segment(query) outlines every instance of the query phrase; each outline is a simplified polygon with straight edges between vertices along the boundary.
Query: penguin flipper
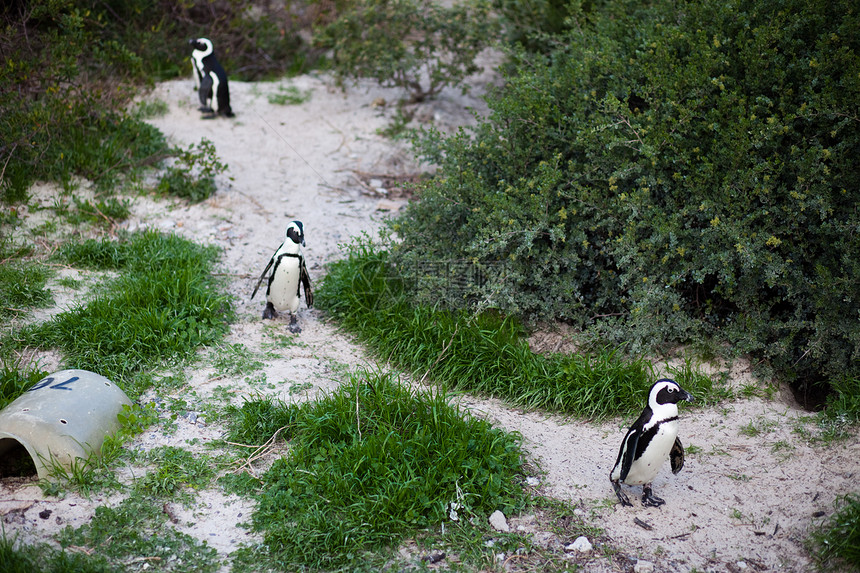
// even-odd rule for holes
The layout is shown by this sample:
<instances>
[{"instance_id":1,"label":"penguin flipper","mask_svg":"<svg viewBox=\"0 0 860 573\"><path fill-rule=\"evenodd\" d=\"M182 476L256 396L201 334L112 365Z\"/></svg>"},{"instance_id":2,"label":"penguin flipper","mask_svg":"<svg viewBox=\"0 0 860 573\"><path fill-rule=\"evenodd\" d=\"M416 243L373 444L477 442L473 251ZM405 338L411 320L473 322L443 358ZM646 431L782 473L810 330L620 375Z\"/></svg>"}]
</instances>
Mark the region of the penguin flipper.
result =
<instances>
[{"instance_id":1,"label":"penguin flipper","mask_svg":"<svg viewBox=\"0 0 860 573\"><path fill-rule=\"evenodd\" d=\"M637 429L631 429L628 433L622 446L624 449L623 454L623 458L621 461L621 466L620 481L625 481L633 463L639 439L640 433Z\"/></svg>"},{"instance_id":2,"label":"penguin flipper","mask_svg":"<svg viewBox=\"0 0 860 573\"><path fill-rule=\"evenodd\" d=\"M676 437L675 441L671 449L669 454L671 470L674 475L680 472L684 465L684 449L680 439Z\"/></svg>"},{"instance_id":3,"label":"penguin flipper","mask_svg":"<svg viewBox=\"0 0 860 573\"><path fill-rule=\"evenodd\" d=\"M272 266L274 261L274 257L272 257L262 273L251 295L251 299L253 299L259 289L269 270Z\"/></svg>"},{"instance_id":4,"label":"penguin flipper","mask_svg":"<svg viewBox=\"0 0 860 573\"><path fill-rule=\"evenodd\" d=\"M209 111L211 111L210 101L213 99L213 80L210 74L205 73L200 80L200 86L198 92L200 102L202 107Z\"/></svg>"},{"instance_id":5,"label":"penguin flipper","mask_svg":"<svg viewBox=\"0 0 860 573\"><path fill-rule=\"evenodd\" d=\"M313 307L313 296L309 274L303 257L300 261L300 282L304 289L306 303L309 309Z\"/></svg>"}]
</instances>

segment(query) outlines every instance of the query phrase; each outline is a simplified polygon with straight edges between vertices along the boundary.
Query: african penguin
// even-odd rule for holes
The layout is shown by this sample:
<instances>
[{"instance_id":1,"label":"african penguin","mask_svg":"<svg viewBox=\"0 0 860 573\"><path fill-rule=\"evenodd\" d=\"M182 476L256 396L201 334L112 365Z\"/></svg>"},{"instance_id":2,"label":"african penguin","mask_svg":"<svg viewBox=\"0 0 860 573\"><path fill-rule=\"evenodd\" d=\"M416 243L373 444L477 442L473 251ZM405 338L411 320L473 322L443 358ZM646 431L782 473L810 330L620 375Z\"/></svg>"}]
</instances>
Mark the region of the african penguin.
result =
<instances>
[{"instance_id":1,"label":"african penguin","mask_svg":"<svg viewBox=\"0 0 860 573\"><path fill-rule=\"evenodd\" d=\"M301 249L305 244L303 225L300 221L292 221L286 228L284 241L271 258L260 277L251 297L253 299L270 268L272 269L267 288L267 303L262 316L263 320L277 317L277 311L288 311L291 315L290 330L294 332L302 330L297 326L295 313L299 307L300 295L300 286L304 288L305 298L308 309L313 307L313 297L309 275Z\"/></svg>"},{"instance_id":2,"label":"african penguin","mask_svg":"<svg viewBox=\"0 0 860 573\"><path fill-rule=\"evenodd\" d=\"M215 56L212 42L206 38L189 39L189 43L193 49L191 59L195 84L201 104L199 110L210 115L208 117L219 115L230 117L234 115L230 106L227 74Z\"/></svg>"},{"instance_id":3,"label":"african penguin","mask_svg":"<svg viewBox=\"0 0 860 573\"><path fill-rule=\"evenodd\" d=\"M656 507L662 505L665 501L652 493L651 483L658 473L666 459L670 458L671 471L676 474L680 471L684 463L684 449L677 436L679 427L677 403L683 400L693 401L693 397L671 379L662 379L653 384L649 392L648 404L634 424L629 429L622 442L617 459L610 475L610 479L617 496L622 505L628 506L632 505L627 496L621 489L620 483L631 485L643 485L642 505Z\"/></svg>"}]
</instances>

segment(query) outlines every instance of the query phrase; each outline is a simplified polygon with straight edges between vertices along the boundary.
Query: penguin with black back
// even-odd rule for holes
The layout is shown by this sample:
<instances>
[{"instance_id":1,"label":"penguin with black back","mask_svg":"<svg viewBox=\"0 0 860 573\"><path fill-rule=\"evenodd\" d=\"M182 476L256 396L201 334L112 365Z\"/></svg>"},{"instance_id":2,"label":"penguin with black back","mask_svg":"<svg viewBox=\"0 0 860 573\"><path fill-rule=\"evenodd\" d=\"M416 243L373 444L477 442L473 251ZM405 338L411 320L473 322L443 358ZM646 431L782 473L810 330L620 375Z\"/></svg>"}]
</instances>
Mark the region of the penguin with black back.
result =
<instances>
[{"instance_id":1,"label":"penguin with black back","mask_svg":"<svg viewBox=\"0 0 860 573\"><path fill-rule=\"evenodd\" d=\"M300 300L300 288L304 289L305 301L309 309L313 307L313 296L310 279L302 251L305 241L303 224L299 221L292 221L285 230L285 240L272 256L260 277L251 297L253 299L270 269L266 294L267 303L262 315L262 319L272 319L278 316L278 311L288 311L291 315L290 330L295 333L300 332L295 313L298 309Z\"/></svg>"},{"instance_id":2,"label":"penguin with black back","mask_svg":"<svg viewBox=\"0 0 860 573\"><path fill-rule=\"evenodd\" d=\"M195 88L198 92L201 106L198 110L206 113L205 118L212 118L218 115L228 117L234 117L230 102L227 74L214 55L214 48L212 43L207 37L188 40L193 52L191 58L195 83Z\"/></svg>"},{"instance_id":3,"label":"penguin with black back","mask_svg":"<svg viewBox=\"0 0 860 573\"><path fill-rule=\"evenodd\" d=\"M642 503L646 506L657 507L666 502L652 493L651 483L668 457L672 472L676 475L684 466L684 448L678 436L679 425L677 404L682 401L693 401L693 397L672 379L662 379L653 384L649 392L648 403L639 417L629 429L623 440L614 466L610 474L610 479L615 492L622 505L627 506L633 505L621 488L621 483L629 485L643 485Z\"/></svg>"}]
</instances>

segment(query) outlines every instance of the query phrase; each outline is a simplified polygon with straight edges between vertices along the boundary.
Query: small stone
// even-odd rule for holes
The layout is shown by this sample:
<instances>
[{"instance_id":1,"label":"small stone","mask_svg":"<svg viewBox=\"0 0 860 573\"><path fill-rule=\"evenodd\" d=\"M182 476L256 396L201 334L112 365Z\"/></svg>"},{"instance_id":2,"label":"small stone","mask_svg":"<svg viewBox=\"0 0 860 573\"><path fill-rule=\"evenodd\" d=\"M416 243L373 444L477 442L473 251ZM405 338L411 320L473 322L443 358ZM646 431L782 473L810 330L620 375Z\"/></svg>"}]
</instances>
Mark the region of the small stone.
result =
<instances>
[{"instance_id":1,"label":"small stone","mask_svg":"<svg viewBox=\"0 0 860 573\"><path fill-rule=\"evenodd\" d=\"M743 570L747 569L748 566L747 566L746 562L742 561L738 561L736 564L736 565L739 570Z\"/></svg>"},{"instance_id":2,"label":"small stone","mask_svg":"<svg viewBox=\"0 0 860 573\"><path fill-rule=\"evenodd\" d=\"M526 482L528 486L534 487L538 485L539 485L540 481L539 478L530 476L526 478Z\"/></svg>"},{"instance_id":3,"label":"small stone","mask_svg":"<svg viewBox=\"0 0 860 573\"><path fill-rule=\"evenodd\" d=\"M653 573L655 569L655 565L651 562L642 560L638 560L635 565L633 569L634 573Z\"/></svg>"},{"instance_id":4,"label":"small stone","mask_svg":"<svg viewBox=\"0 0 860 573\"><path fill-rule=\"evenodd\" d=\"M428 562L432 564L437 563L441 561L446 558L446 553L442 551L434 551L429 554L422 557L422 560Z\"/></svg>"},{"instance_id":5,"label":"small stone","mask_svg":"<svg viewBox=\"0 0 860 573\"><path fill-rule=\"evenodd\" d=\"M505 516L500 510L496 510L490 515L489 520L490 525L497 531L508 532L510 531L510 529Z\"/></svg>"},{"instance_id":6,"label":"small stone","mask_svg":"<svg viewBox=\"0 0 860 573\"><path fill-rule=\"evenodd\" d=\"M583 554L592 552L593 546L585 536L579 536L574 542L570 544L565 547L565 551L570 552L574 552Z\"/></svg>"},{"instance_id":7,"label":"small stone","mask_svg":"<svg viewBox=\"0 0 860 573\"><path fill-rule=\"evenodd\" d=\"M52 514L52 510L48 509L44 509L38 514L40 518L44 520L48 518Z\"/></svg>"}]
</instances>

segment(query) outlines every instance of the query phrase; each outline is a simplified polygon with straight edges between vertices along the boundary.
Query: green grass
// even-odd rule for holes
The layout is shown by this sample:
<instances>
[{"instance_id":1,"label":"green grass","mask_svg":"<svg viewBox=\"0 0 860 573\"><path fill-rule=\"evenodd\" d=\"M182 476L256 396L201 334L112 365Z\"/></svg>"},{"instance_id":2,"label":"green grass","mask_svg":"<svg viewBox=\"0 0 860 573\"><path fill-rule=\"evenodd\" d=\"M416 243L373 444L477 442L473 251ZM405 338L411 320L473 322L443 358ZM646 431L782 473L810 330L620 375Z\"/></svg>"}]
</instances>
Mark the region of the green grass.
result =
<instances>
[{"instance_id":1,"label":"green grass","mask_svg":"<svg viewBox=\"0 0 860 573\"><path fill-rule=\"evenodd\" d=\"M151 570L181 573L205 573L218 571L217 550L179 531L168 523L169 515L164 511L164 500L141 495L133 495L114 507L102 506L96 508L93 518L86 524L75 530L70 526L60 533L59 540L64 548L73 546L97 549L97 554L110 563L120 565L123 571L140 571Z\"/></svg>"},{"instance_id":2,"label":"green grass","mask_svg":"<svg viewBox=\"0 0 860 573\"><path fill-rule=\"evenodd\" d=\"M14 399L47 375L49 373L38 369L21 369L19 364L4 358L0 370L0 410L4 409Z\"/></svg>"},{"instance_id":3,"label":"green grass","mask_svg":"<svg viewBox=\"0 0 860 573\"><path fill-rule=\"evenodd\" d=\"M7 237L0 234L0 319L5 320L19 315L33 308L39 308L49 306L53 301L51 294L46 288L47 281L52 274L51 270L26 258L32 253L32 248L15 244Z\"/></svg>"},{"instance_id":4,"label":"green grass","mask_svg":"<svg viewBox=\"0 0 860 573\"><path fill-rule=\"evenodd\" d=\"M387 251L359 242L351 247L348 257L332 264L317 293L317 306L329 312L345 329L353 332L379 356L421 378L427 374L452 389L499 397L519 406L596 419L637 411L643 407L647 390L656 377L649 362L643 359L623 357L616 349L606 348L592 353L539 355L532 352L524 338L524 330L516 319L488 311L472 314L462 311L447 311L411 303L405 282L387 262ZM679 383L704 403L714 403L730 395L723 385L700 373L687 361L681 367L670 370Z\"/></svg>"},{"instance_id":5,"label":"green grass","mask_svg":"<svg viewBox=\"0 0 860 573\"><path fill-rule=\"evenodd\" d=\"M119 384L134 399L143 389L136 383L152 379L135 375L159 366L166 366L188 358L200 346L214 343L223 335L232 312L227 296L221 292L220 283L213 277L212 270L220 252L213 247L202 247L180 237L147 231L116 240L90 240L62 245L58 257L67 264L82 268L117 271L119 275L106 281L93 297L85 303L56 315L45 323L27 326L5 337L3 344L8 348L35 347L45 349L56 348L63 352L65 367L82 368L99 373Z\"/></svg>"},{"instance_id":6,"label":"green grass","mask_svg":"<svg viewBox=\"0 0 860 573\"><path fill-rule=\"evenodd\" d=\"M110 567L103 559L97 556L93 557L79 552L65 551L59 551L47 544L21 544L16 547L15 540L0 534L0 569L5 573L108 573L118 572L123 569Z\"/></svg>"},{"instance_id":7,"label":"green grass","mask_svg":"<svg viewBox=\"0 0 860 573\"><path fill-rule=\"evenodd\" d=\"M830 571L841 571L860 570L860 495L854 493L838 497L835 503L836 510L834 514L819 527L812 532L808 545L809 550L821 570Z\"/></svg>"},{"instance_id":8,"label":"green grass","mask_svg":"<svg viewBox=\"0 0 860 573\"><path fill-rule=\"evenodd\" d=\"M453 407L444 392L430 393L410 391L388 375L368 372L353 375L348 383L319 401L290 406L267 398L252 399L233 411L233 429L228 440L261 445L277 431L290 442L290 451L263 476L258 508L253 517L253 528L263 532L272 562L286 570L339 568L358 564L368 555L394 547L407 536L450 521L450 512L455 509L461 521L476 515L484 519L497 508L509 514L525 506L526 496L520 483L523 461L519 436L502 431Z\"/></svg>"},{"instance_id":9,"label":"green grass","mask_svg":"<svg viewBox=\"0 0 860 573\"><path fill-rule=\"evenodd\" d=\"M144 476L136 481L134 486L137 491L152 497L161 497L169 499L178 499L184 502L189 502L192 498L191 492L207 487L217 471L210 455L194 454L187 450L173 446L161 446L148 451L142 455L143 459L154 464L155 468Z\"/></svg>"},{"instance_id":10,"label":"green grass","mask_svg":"<svg viewBox=\"0 0 860 573\"><path fill-rule=\"evenodd\" d=\"M311 96L311 90L303 91L294 86L279 86L278 92L268 95L268 103L275 105L299 105L309 100Z\"/></svg>"},{"instance_id":11,"label":"green grass","mask_svg":"<svg viewBox=\"0 0 860 573\"><path fill-rule=\"evenodd\" d=\"M818 426L821 431L820 438L826 442L853 437L854 433L850 430L860 424L860 379L847 377L831 380L832 394L828 397L825 410L818 415Z\"/></svg>"}]
</instances>

